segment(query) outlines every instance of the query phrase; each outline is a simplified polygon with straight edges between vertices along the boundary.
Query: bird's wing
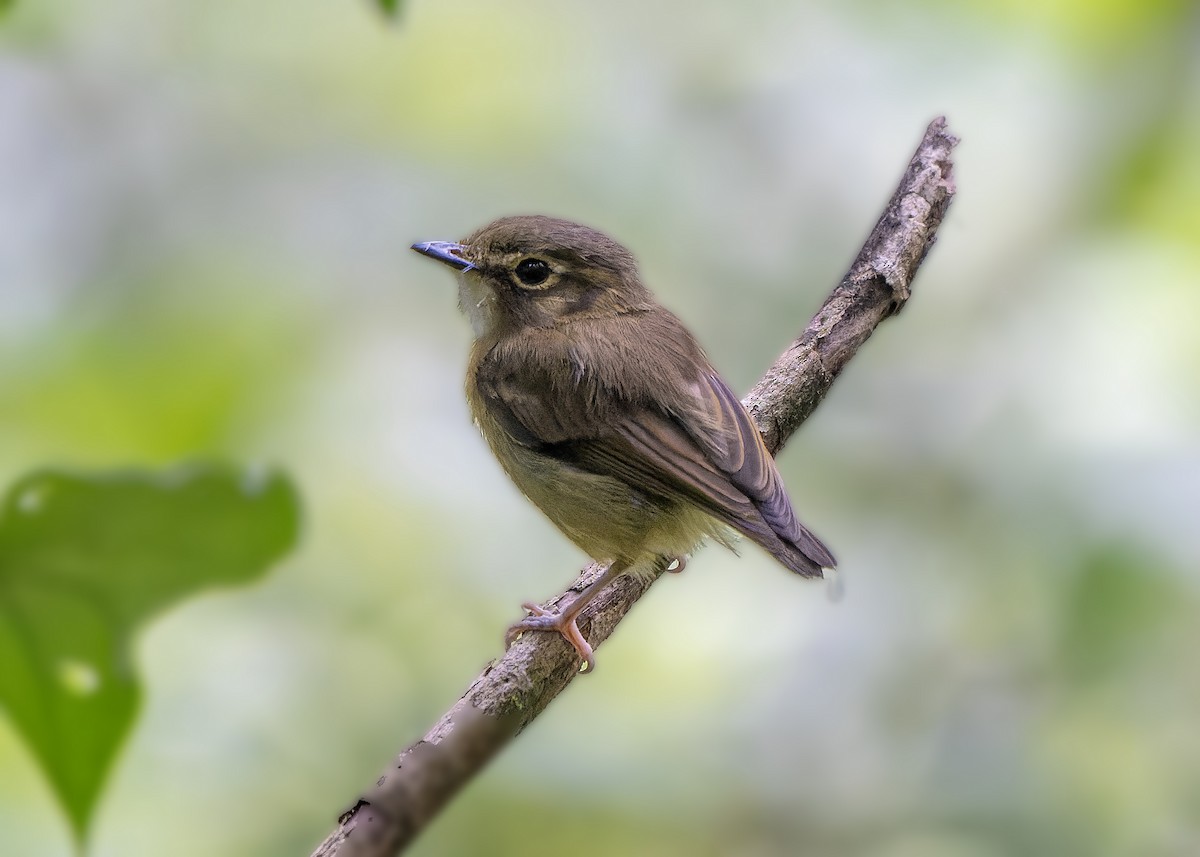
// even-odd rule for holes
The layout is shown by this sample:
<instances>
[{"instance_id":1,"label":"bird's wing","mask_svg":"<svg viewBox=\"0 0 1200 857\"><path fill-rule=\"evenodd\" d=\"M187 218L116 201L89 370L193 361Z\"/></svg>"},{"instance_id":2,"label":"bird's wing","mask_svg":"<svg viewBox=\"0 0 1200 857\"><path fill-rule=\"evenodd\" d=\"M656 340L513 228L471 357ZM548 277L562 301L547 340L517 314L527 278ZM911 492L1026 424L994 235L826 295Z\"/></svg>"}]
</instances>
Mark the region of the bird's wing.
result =
<instances>
[{"instance_id":1,"label":"bird's wing","mask_svg":"<svg viewBox=\"0 0 1200 857\"><path fill-rule=\"evenodd\" d=\"M628 391L619 392L572 372L567 362L559 369L544 365L538 370L481 379L479 386L491 414L517 442L591 472L610 476L664 497L683 496L698 507L759 543L795 572L813 576L836 562L826 547L798 522L774 463L747 411L719 376L705 366L693 383L686 385L692 394L678 412L668 412L653 399Z\"/></svg>"}]
</instances>

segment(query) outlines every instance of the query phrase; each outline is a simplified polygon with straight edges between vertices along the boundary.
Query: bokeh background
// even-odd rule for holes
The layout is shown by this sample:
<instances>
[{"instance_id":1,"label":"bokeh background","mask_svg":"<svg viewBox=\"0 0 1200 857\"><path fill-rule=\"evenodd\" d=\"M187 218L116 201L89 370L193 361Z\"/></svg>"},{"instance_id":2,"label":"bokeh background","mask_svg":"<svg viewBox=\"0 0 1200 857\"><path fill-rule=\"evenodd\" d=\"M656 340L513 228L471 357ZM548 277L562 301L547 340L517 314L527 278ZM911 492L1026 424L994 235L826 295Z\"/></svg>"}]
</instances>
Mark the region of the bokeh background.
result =
<instances>
[{"instance_id":1,"label":"bokeh background","mask_svg":"<svg viewBox=\"0 0 1200 857\"><path fill-rule=\"evenodd\" d=\"M958 135L958 197L903 315L881 327L780 459L797 508L841 558L848 596L836 605L749 546L740 558L713 548L653 591L599 654L599 671L576 684L443 815L412 854L934 856L1200 854L1200 18L1185 0L1001 0L991 3L743 0L739 3L410 0L394 23L367 3L20 0L0 21L0 483L43 463L95 469L209 458L280 465L299 482L306 507L303 544L262 584L196 598L157 619L137 642L146 703L96 815L93 855L306 855L393 753L418 736L493 655L521 600L552 595L583 560L507 483L469 422L460 390L468 338L447 273L406 249L413 240L461 237L501 213L548 212L596 225L632 246L658 296L691 326L734 387L745 391L803 325L853 257L931 117L944 112ZM0 854L66 857L72 844L53 796L13 729L0 717Z\"/></svg>"}]
</instances>

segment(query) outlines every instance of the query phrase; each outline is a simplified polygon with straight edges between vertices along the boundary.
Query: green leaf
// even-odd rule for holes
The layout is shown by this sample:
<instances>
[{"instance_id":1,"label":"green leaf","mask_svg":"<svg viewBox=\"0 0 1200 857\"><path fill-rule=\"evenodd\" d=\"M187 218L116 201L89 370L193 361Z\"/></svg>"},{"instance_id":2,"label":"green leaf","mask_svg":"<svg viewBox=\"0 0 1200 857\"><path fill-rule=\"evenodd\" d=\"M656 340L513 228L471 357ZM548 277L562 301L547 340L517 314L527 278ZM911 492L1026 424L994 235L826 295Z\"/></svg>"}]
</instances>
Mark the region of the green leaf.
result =
<instances>
[{"instance_id":1,"label":"green leaf","mask_svg":"<svg viewBox=\"0 0 1200 857\"><path fill-rule=\"evenodd\" d=\"M377 0L377 3L380 9L386 14L393 17L398 14L400 7L400 0Z\"/></svg>"},{"instance_id":2,"label":"green leaf","mask_svg":"<svg viewBox=\"0 0 1200 857\"><path fill-rule=\"evenodd\" d=\"M154 474L135 472L83 475L47 470L27 474L12 487L0 508L0 703L33 751L69 817L77 841L84 842L92 811L119 746L133 723L141 692L130 648L136 632L151 615L204 588L253 581L294 544L298 528L298 499L289 481L277 474L206 465L175 468Z\"/></svg>"}]
</instances>

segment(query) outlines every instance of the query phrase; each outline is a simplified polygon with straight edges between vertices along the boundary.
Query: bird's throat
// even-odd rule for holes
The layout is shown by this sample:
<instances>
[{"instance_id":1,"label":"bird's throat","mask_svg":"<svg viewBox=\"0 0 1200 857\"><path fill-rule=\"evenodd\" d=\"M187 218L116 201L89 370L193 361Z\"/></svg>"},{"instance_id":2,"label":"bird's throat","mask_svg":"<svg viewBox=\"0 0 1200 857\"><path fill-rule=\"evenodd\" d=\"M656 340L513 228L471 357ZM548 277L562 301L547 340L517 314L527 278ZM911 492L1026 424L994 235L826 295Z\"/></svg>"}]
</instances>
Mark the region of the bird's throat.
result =
<instances>
[{"instance_id":1,"label":"bird's throat","mask_svg":"<svg viewBox=\"0 0 1200 857\"><path fill-rule=\"evenodd\" d=\"M499 325L499 309L494 292L475 271L459 274L459 304L461 310L468 320L476 339L487 339L495 334Z\"/></svg>"}]
</instances>

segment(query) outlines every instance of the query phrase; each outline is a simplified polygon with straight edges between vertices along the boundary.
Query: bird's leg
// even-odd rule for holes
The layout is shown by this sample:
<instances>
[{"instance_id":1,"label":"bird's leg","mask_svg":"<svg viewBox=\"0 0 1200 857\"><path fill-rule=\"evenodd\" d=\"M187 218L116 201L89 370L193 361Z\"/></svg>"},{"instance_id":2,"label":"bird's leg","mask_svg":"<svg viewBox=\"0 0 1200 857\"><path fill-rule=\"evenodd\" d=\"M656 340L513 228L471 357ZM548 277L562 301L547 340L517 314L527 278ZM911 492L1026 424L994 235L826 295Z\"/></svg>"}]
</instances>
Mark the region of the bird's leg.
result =
<instances>
[{"instance_id":1,"label":"bird's leg","mask_svg":"<svg viewBox=\"0 0 1200 857\"><path fill-rule=\"evenodd\" d=\"M595 664L592 647L583 636L577 625L578 616L590 601L613 580L627 570L629 563L614 561L608 565L602 574L564 607L556 611L547 610L532 602L521 605L532 614L508 627L505 637L506 647L511 645L524 631L555 631L561 634L575 649L583 660L582 672L592 672Z\"/></svg>"}]
</instances>

